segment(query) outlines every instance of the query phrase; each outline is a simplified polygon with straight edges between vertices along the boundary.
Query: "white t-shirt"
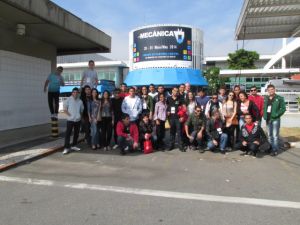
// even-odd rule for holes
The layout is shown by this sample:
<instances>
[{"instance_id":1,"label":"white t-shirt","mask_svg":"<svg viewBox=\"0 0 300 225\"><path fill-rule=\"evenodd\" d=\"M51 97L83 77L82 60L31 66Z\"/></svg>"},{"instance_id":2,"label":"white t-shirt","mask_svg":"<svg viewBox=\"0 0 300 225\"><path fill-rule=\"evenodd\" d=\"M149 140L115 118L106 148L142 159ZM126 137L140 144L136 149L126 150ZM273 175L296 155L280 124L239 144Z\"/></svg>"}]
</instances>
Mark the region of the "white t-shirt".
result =
<instances>
[{"instance_id":1,"label":"white t-shirt","mask_svg":"<svg viewBox=\"0 0 300 225\"><path fill-rule=\"evenodd\" d=\"M83 78L83 83L82 87L86 86L87 85L91 88L97 88L97 72L93 70L87 69L89 70L84 71L82 76Z\"/></svg>"}]
</instances>

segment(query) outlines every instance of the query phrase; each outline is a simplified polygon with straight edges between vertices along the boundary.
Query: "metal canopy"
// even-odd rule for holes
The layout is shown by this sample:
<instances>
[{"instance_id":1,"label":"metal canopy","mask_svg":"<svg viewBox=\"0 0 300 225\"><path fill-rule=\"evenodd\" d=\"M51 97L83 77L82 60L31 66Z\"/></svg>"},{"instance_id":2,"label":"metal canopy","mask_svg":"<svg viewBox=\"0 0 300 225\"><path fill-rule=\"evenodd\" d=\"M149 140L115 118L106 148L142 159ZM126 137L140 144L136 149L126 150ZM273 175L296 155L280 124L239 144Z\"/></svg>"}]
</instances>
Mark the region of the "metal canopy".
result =
<instances>
[{"instance_id":1,"label":"metal canopy","mask_svg":"<svg viewBox=\"0 0 300 225\"><path fill-rule=\"evenodd\" d=\"M2 0L0 3L0 29L16 32L16 24L24 24L26 27L26 33L24 36L45 42L56 47L57 49L57 55L91 53L110 52L111 48L111 37L102 31L83 21L79 18L50 1L48 0L39 1L23 0ZM0 34L0 41L1 39L1 32Z\"/></svg>"},{"instance_id":2,"label":"metal canopy","mask_svg":"<svg viewBox=\"0 0 300 225\"><path fill-rule=\"evenodd\" d=\"M258 39L279 38L300 37L300 0L245 0L243 5L237 25L235 33L235 37L237 40L250 39Z\"/></svg>"}]
</instances>

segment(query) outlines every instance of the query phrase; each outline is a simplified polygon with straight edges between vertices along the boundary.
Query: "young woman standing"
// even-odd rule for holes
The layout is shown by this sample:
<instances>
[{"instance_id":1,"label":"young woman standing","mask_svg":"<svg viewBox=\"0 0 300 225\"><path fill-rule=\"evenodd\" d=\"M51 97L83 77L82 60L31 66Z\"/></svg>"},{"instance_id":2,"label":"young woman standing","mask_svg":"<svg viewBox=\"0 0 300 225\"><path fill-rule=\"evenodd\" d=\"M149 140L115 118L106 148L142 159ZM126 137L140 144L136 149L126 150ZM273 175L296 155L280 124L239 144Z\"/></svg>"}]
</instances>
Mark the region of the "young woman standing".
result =
<instances>
[{"instance_id":1,"label":"young woman standing","mask_svg":"<svg viewBox=\"0 0 300 225\"><path fill-rule=\"evenodd\" d=\"M187 114L190 115L193 113L194 113L195 108L197 105L196 100L195 102L195 97L193 93L194 92L188 92L187 95Z\"/></svg>"},{"instance_id":2,"label":"young woman standing","mask_svg":"<svg viewBox=\"0 0 300 225\"><path fill-rule=\"evenodd\" d=\"M95 88L93 88L91 92L91 101L88 102L88 113L89 121L91 125L91 141L92 149L95 150L97 149L95 148L100 148L99 137L99 131L97 127L97 124L100 119L100 109L101 103L99 99L99 94L97 89Z\"/></svg>"},{"instance_id":3,"label":"young woman standing","mask_svg":"<svg viewBox=\"0 0 300 225\"><path fill-rule=\"evenodd\" d=\"M233 148L234 146L234 130L237 129L238 123L237 116L237 103L234 98L234 92L232 91L230 91L225 99L223 103L222 110L222 115L224 116L226 124L225 132L227 133L228 137L228 145L226 146Z\"/></svg>"},{"instance_id":4,"label":"young woman standing","mask_svg":"<svg viewBox=\"0 0 300 225\"><path fill-rule=\"evenodd\" d=\"M101 103L101 126L100 124L101 130L101 136L102 144L104 148L104 151L110 150L110 143L112 135L112 127L114 122L113 119L112 105L110 97L110 92L108 91L104 91L102 96Z\"/></svg>"}]
</instances>

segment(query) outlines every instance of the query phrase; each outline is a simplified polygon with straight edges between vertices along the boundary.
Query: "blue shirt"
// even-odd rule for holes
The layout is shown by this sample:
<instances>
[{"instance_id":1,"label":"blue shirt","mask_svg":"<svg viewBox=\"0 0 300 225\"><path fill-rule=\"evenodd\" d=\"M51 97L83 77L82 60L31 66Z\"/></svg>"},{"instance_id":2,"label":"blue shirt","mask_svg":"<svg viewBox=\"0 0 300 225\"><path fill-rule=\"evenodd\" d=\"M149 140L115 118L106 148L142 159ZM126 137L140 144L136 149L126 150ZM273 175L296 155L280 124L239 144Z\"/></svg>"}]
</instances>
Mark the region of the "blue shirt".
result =
<instances>
[{"instance_id":1,"label":"blue shirt","mask_svg":"<svg viewBox=\"0 0 300 225\"><path fill-rule=\"evenodd\" d=\"M207 102L211 99L207 96L203 96L202 99L200 96L196 96L195 98L197 105L201 107L204 112Z\"/></svg>"},{"instance_id":2,"label":"blue shirt","mask_svg":"<svg viewBox=\"0 0 300 225\"><path fill-rule=\"evenodd\" d=\"M49 74L49 75L47 79L49 81L48 88L48 92L60 92L60 87L62 82L63 84L63 77L59 75L53 73Z\"/></svg>"}]
</instances>

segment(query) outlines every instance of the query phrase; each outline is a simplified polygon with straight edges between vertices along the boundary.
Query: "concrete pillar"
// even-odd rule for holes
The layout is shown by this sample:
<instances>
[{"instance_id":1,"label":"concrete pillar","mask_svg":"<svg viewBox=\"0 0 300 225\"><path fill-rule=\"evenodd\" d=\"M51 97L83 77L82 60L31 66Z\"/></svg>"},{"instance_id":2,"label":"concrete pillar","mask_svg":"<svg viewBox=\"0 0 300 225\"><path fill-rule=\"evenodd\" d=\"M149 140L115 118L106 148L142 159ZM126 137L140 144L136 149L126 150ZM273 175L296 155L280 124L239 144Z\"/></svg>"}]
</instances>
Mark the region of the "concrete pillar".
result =
<instances>
[{"instance_id":1,"label":"concrete pillar","mask_svg":"<svg viewBox=\"0 0 300 225\"><path fill-rule=\"evenodd\" d=\"M282 57L281 66L282 69L286 69L286 61L285 57ZM282 47L286 47L287 43L287 38L283 38L282 41Z\"/></svg>"}]
</instances>

